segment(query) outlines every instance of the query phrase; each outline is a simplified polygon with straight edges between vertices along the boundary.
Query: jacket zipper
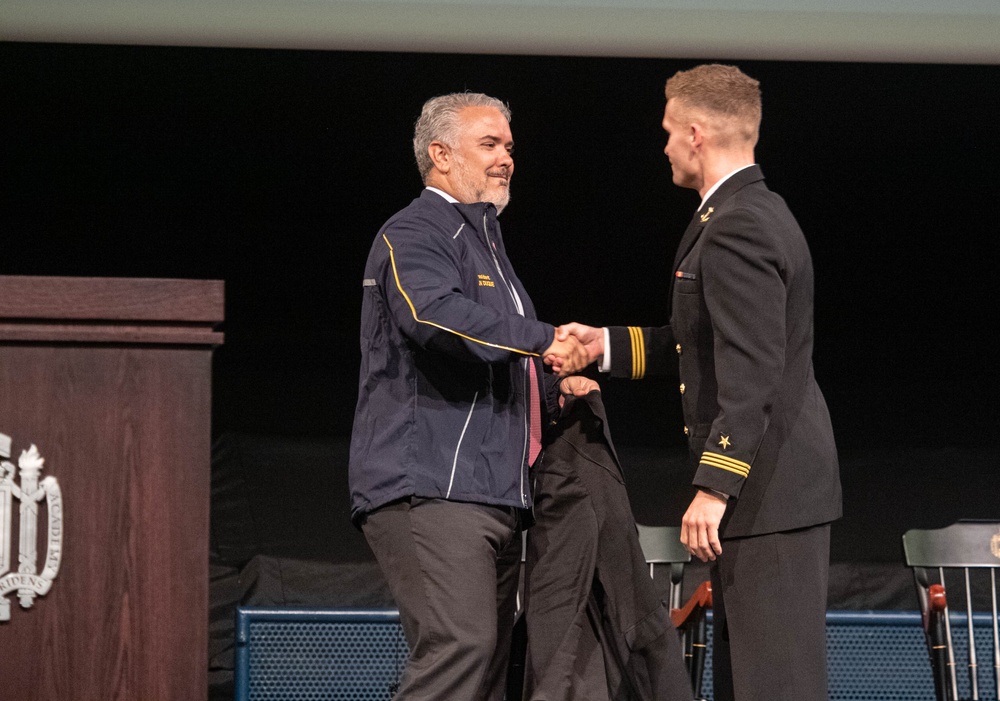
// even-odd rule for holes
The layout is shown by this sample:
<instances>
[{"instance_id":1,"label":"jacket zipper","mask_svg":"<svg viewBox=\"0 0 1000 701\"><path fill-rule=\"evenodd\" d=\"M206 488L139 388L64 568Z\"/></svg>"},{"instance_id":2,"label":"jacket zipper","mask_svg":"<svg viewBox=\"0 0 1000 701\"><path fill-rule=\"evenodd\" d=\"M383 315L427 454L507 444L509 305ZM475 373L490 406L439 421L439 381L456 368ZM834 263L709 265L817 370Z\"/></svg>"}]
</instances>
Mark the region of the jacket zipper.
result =
<instances>
[{"instance_id":1,"label":"jacket zipper","mask_svg":"<svg viewBox=\"0 0 1000 701\"><path fill-rule=\"evenodd\" d=\"M526 406L526 411L524 417L524 439L522 447L522 464L520 470L520 492L519 496L523 508L528 508L525 498L525 471L524 466L527 459L529 440L530 426L528 425L530 408L527 404L530 400L531 394L528 384L532 379L527 364L533 361L526 357L523 361L523 388ZM500 277L511 297L519 314L523 317L524 313L523 305L512 285L507 279L503 272L495 251L494 244L489 234L486 212L484 209L483 220L483 231L489 253Z\"/></svg>"}]
</instances>

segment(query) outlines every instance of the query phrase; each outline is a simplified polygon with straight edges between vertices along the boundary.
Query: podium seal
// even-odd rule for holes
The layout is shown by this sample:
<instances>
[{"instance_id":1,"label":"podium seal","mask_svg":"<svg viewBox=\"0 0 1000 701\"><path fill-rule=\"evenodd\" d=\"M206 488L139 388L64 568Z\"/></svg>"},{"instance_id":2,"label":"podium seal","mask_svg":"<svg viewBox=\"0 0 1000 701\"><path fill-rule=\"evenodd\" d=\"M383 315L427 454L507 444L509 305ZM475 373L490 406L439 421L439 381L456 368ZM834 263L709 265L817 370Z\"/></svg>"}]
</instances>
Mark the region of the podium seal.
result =
<instances>
[{"instance_id":1,"label":"podium seal","mask_svg":"<svg viewBox=\"0 0 1000 701\"><path fill-rule=\"evenodd\" d=\"M26 609L32 606L36 597L45 595L50 589L59 569L63 546L63 501L58 481L50 475L40 480L44 459L34 444L27 450L22 451L16 468L11 459L12 438L0 432L0 622L9 621L11 616L11 604L7 596L15 592L22 608ZM41 573L38 572L39 511L44 500L47 530L46 550ZM15 524L13 507L15 499L19 504L17 525L19 537L17 572L12 571L12 538Z\"/></svg>"}]
</instances>

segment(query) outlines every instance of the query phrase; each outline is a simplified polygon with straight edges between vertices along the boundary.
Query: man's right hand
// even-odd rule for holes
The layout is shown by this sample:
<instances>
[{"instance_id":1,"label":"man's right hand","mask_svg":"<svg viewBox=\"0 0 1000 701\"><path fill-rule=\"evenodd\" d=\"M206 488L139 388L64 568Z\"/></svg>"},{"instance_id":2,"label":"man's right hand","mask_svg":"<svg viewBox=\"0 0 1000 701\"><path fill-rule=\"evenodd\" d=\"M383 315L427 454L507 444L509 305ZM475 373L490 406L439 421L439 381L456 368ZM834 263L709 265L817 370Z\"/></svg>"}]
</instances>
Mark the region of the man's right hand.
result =
<instances>
[{"instance_id":1,"label":"man's right hand","mask_svg":"<svg viewBox=\"0 0 1000 701\"><path fill-rule=\"evenodd\" d=\"M587 349L575 336L567 335L560 340L557 333L553 342L543 353L543 358L546 363L552 365L553 369L562 377L577 373L591 363Z\"/></svg>"},{"instance_id":2,"label":"man's right hand","mask_svg":"<svg viewBox=\"0 0 1000 701\"><path fill-rule=\"evenodd\" d=\"M577 323L570 323L557 327L555 337L557 342L575 338L581 343L587 355L587 361L584 367L596 361L604 355L604 329L597 327L592 327ZM583 368L564 370L557 359L551 363L553 368L560 376L564 377Z\"/></svg>"}]
</instances>

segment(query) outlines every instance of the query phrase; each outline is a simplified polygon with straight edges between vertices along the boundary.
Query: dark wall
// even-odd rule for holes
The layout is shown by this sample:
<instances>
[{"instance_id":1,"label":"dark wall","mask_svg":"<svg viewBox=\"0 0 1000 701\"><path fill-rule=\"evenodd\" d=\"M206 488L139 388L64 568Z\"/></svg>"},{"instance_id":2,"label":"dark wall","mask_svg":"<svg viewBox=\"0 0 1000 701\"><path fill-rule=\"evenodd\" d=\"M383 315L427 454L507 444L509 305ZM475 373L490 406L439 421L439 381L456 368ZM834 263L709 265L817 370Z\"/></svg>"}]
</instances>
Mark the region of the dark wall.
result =
<instances>
[{"instance_id":1,"label":"dark wall","mask_svg":"<svg viewBox=\"0 0 1000 701\"><path fill-rule=\"evenodd\" d=\"M427 96L458 90L484 91L510 101L516 145L513 202L502 218L508 250L545 320L654 325L667 322L666 296L673 250L699 198L671 185L661 126L664 79L695 61L630 59L363 53L0 43L0 274L190 277L226 280L226 344L216 354L215 431L318 437L348 436L356 397L360 280L366 252L380 224L419 192L410 144L412 124ZM1000 67L739 61L740 66L763 83L765 115L757 156L772 188L785 196L810 240L816 268L816 367L844 454L961 448L997 461L995 313L1000 92ZM679 401L671 384L608 382L605 394L619 444L681 447ZM892 508L892 489L907 489L908 467L902 463L895 478L872 482L890 491L872 510ZM982 485L958 486L982 504ZM944 465L942 477L953 478L962 465Z\"/></svg>"}]
</instances>

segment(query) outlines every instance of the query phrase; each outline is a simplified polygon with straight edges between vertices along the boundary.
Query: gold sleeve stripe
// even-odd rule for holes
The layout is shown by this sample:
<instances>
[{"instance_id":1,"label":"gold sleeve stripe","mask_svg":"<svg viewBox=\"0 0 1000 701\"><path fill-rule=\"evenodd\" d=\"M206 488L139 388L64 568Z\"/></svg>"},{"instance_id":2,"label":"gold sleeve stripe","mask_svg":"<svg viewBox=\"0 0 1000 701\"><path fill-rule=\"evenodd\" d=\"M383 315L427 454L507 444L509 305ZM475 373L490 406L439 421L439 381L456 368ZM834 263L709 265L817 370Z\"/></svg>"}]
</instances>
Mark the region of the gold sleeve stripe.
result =
<instances>
[{"instance_id":1,"label":"gold sleeve stripe","mask_svg":"<svg viewBox=\"0 0 1000 701\"><path fill-rule=\"evenodd\" d=\"M744 477L748 477L751 467L749 464L726 456L707 451L701 456L700 463L726 470L740 475Z\"/></svg>"},{"instance_id":2,"label":"gold sleeve stripe","mask_svg":"<svg viewBox=\"0 0 1000 701\"><path fill-rule=\"evenodd\" d=\"M643 335L641 327L627 327L630 335L632 356L632 379L642 379L645 374L645 366L646 360Z\"/></svg>"},{"instance_id":3,"label":"gold sleeve stripe","mask_svg":"<svg viewBox=\"0 0 1000 701\"><path fill-rule=\"evenodd\" d=\"M390 254L390 261L393 269L393 273L397 288L407 303L411 311L413 318L419 323L429 325L468 340L479 344L528 356L539 357L539 353L531 352L485 341L475 338L433 322L421 319L418 316L415 308L410 298L404 290L399 277L394 255L394 250L386 235L383 233L383 238L388 246Z\"/></svg>"}]
</instances>

